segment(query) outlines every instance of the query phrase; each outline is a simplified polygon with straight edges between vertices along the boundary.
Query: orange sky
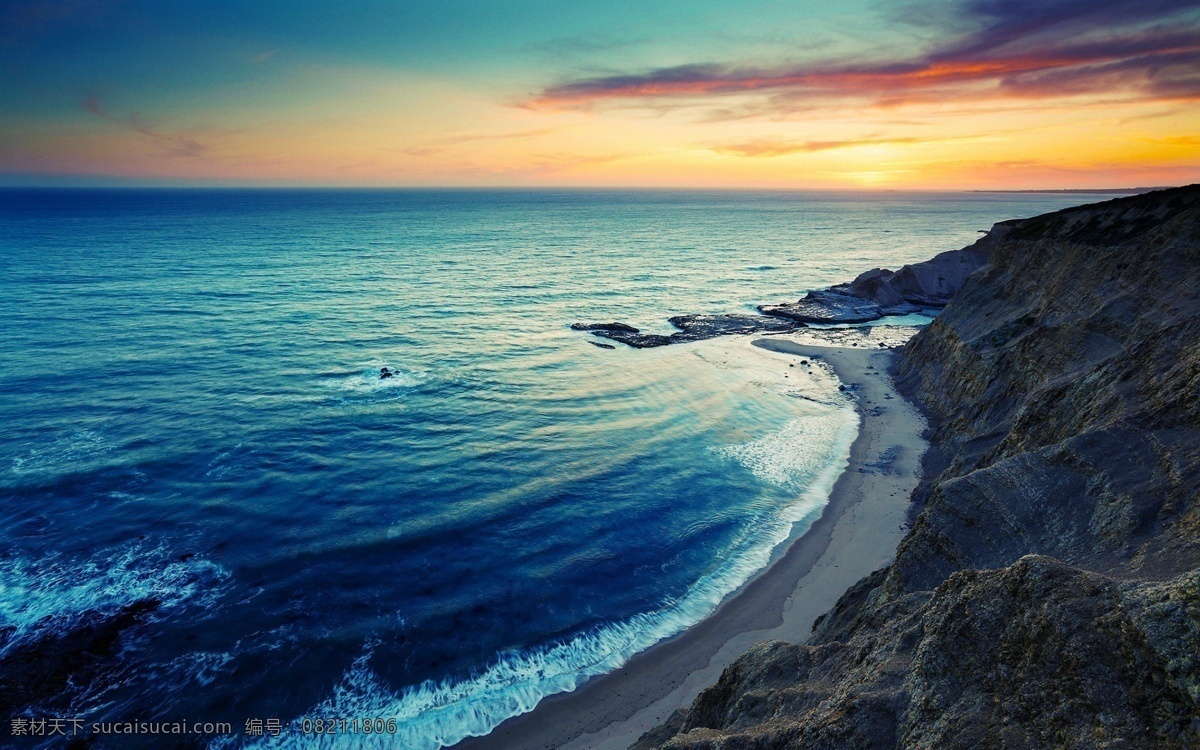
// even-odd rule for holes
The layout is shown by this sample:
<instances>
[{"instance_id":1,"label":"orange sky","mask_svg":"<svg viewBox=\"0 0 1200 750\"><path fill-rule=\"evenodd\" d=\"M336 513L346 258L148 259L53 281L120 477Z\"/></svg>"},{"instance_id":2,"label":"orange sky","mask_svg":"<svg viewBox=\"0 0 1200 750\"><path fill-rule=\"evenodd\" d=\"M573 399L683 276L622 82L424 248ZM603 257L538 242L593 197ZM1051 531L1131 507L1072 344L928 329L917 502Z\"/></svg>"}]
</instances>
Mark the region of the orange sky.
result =
<instances>
[{"instance_id":1,"label":"orange sky","mask_svg":"<svg viewBox=\"0 0 1200 750\"><path fill-rule=\"evenodd\" d=\"M1170 0L1116 3L1108 0L997 4L983 1L929 4L942 15L920 23L899 23L877 4L865 4L852 15L818 12L753 23L741 17L754 11L699 2L682 23L665 3L656 17L630 29L616 5L608 15L579 11L543 21L530 3L530 12L447 20L419 2L428 15L388 16L388 4L370 3L333 21L270 15L174 17L150 3L58 3L59 13L10 10L0 52L6 73L0 130L0 180L7 184L456 185L527 185L953 189L1086 188L1179 184L1200 181L1200 21L1195 7Z\"/></svg>"}]
</instances>

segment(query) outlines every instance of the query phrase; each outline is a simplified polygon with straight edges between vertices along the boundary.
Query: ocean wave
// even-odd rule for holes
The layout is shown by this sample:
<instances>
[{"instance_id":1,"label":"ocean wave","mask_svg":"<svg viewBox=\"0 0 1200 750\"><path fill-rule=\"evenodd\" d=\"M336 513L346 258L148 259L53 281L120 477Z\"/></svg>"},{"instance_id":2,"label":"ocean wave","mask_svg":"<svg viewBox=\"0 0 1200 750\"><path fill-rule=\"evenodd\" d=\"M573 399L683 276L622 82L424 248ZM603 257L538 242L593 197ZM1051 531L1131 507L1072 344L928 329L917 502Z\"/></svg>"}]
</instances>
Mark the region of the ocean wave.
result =
<instances>
[{"instance_id":1,"label":"ocean wave","mask_svg":"<svg viewBox=\"0 0 1200 750\"><path fill-rule=\"evenodd\" d=\"M80 463L102 456L111 451L113 447L100 433L87 429L81 429L66 436L57 438L52 444L28 450L24 455L12 458L10 469L13 474L24 475L56 470L62 466Z\"/></svg>"},{"instance_id":2,"label":"ocean wave","mask_svg":"<svg viewBox=\"0 0 1200 750\"><path fill-rule=\"evenodd\" d=\"M215 564L197 557L172 557L163 547L147 548L142 545L133 545L108 555L80 561L53 554L34 560L18 555L0 561L0 633L5 633L0 645L0 656L19 644L64 634L98 617L110 616L137 602L151 600L157 602L157 611L162 613L191 602L206 607L218 596L219 584L228 578L228 573Z\"/></svg>"},{"instance_id":3,"label":"ocean wave","mask_svg":"<svg viewBox=\"0 0 1200 750\"><path fill-rule=\"evenodd\" d=\"M486 668L466 679L427 682L395 691L369 666L374 650L370 643L327 698L293 723L296 730L305 719L362 716L396 718L396 734L305 735L297 731L261 740L253 748L405 748L409 750L438 750L473 736L485 735L506 719L530 711L546 696L574 690L589 678L617 670L634 655L685 630L711 614L722 601L767 565L776 546L791 536L794 525L813 522L828 499L832 486L847 464L850 446L856 436L857 416L850 407L831 407L831 413L815 420L819 425L791 423L774 435L733 448L769 478L802 490L794 502L751 523L734 547L717 556L725 562L691 586L682 597L664 602L657 610L598 627L565 640L524 650L498 654ZM789 457L784 449L767 448L768 444L785 444L805 457ZM825 449L813 452L810 447L820 444Z\"/></svg>"},{"instance_id":4,"label":"ocean wave","mask_svg":"<svg viewBox=\"0 0 1200 750\"><path fill-rule=\"evenodd\" d=\"M853 430L857 419L847 419L847 414L853 417L853 410L840 407L830 407L827 414L813 414L794 419L776 433L740 444L719 447L714 449L718 454L736 460L760 480L785 488L802 488L828 465L831 458L825 446L838 446L844 442L847 430Z\"/></svg>"}]
</instances>

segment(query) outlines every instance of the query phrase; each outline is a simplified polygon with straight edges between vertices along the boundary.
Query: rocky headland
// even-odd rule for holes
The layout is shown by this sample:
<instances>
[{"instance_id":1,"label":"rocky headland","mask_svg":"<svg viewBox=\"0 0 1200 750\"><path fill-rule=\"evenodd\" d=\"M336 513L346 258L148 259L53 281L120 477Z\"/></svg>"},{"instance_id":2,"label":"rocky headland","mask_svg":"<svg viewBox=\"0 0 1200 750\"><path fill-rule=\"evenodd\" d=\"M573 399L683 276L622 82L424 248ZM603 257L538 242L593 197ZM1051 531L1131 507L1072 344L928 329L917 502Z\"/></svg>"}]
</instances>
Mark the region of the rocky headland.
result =
<instances>
[{"instance_id":1,"label":"rocky headland","mask_svg":"<svg viewBox=\"0 0 1200 750\"><path fill-rule=\"evenodd\" d=\"M871 273L815 296L813 305L868 316L951 296L942 314L904 347L893 373L901 390L925 409L932 425L931 446L923 460L923 478L912 496L913 522L890 565L859 581L820 619L806 643L765 641L743 655L691 704L641 738L635 748L727 750L789 748L1200 748L1200 280L1200 185L1098 203L998 225L983 240L930 268ZM811 322L814 314L802 300L794 305L798 322Z\"/></svg>"},{"instance_id":2,"label":"rocky headland","mask_svg":"<svg viewBox=\"0 0 1200 750\"><path fill-rule=\"evenodd\" d=\"M759 314L693 314L671 317L668 321L677 331L669 335L645 333L625 323L574 323L571 328L639 348L649 348L736 334L787 332L810 324L860 323L879 319L888 315L900 315L942 309L973 271L987 263L994 246L1012 227L1012 221L995 224L980 240L965 248L942 253L927 261L904 266L897 271L876 268L862 274L850 282L811 292L796 302L758 306Z\"/></svg>"}]
</instances>

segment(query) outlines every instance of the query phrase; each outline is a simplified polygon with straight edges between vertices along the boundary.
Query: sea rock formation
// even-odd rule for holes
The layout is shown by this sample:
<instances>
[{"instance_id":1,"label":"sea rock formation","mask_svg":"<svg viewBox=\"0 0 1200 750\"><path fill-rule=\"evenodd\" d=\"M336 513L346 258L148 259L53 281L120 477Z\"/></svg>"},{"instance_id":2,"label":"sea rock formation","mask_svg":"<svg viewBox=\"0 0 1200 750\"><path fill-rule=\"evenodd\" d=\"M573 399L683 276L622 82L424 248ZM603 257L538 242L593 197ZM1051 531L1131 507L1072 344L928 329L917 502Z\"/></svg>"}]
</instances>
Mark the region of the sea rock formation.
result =
<instances>
[{"instance_id":1,"label":"sea rock formation","mask_svg":"<svg viewBox=\"0 0 1200 750\"><path fill-rule=\"evenodd\" d=\"M794 303L758 306L759 312L804 323L855 323L875 320L887 315L907 314L944 306L970 274L987 263L994 246L1012 229L1012 221L995 224L978 242L960 250L944 252L929 260L904 266L897 272L876 268L861 274L851 282L836 285L828 289L809 292L804 298Z\"/></svg>"},{"instance_id":2,"label":"sea rock formation","mask_svg":"<svg viewBox=\"0 0 1200 750\"><path fill-rule=\"evenodd\" d=\"M990 260L966 280L938 319L907 344L897 364L898 383L928 411L934 430L921 484L914 494L915 520L891 565L860 581L818 622L808 644L763 643L746 653L690 706L640 739L635 748L736 750L742 748L1200 748L1200 334L1200 185L1087 205L1012 223L991 235Z\"/></svg>"},{"instance_id":3,"label":"sea rock formation","mask_svg":"<svg viewBox=\"0 0 1200 750\"><path fill-rule=\"evenodd\" d=\"M669 322L680 330L672 335L644 334L638 329L625 323L573 323L570 328L623 343L635 348L649 348L716 337L723 335L762 332L781 332L810 323L822 324L867 322L889 315L909 314L932 308L941 308L962 285L968 275L986 263L995 243L1011 229L1011 222L1003 222L996 225L976 243L960 250L944 252L927 261L903 266L897 273L886 269L873 269L860 275L851 282L836 285L828 289L811 291L798 302L758 306L759 315L734 314L716 315L686 315L670 318Z\"/></svg>"},{"instance_id":4,"label":"sea rock formation","mask_svg":"<svg viewBox=\"0 0 1200 750\"><path fill-rule=\"evenodd\" d=\"M668 321L680 331L671 335L672 343L700 340L723 335L763 332L783 332L795 328L793 323L783 320L766 318L758 315L740 314L708 315L693 314L672 317Z\"/></svg>"},{"instance_id":5,"label":"sea rock formation","mask_svg":"<svg viewBox=\"0 0 1200 750\"><path fill-rule=\"evenodd\" d=\"M834 323L857 323L870 321L883 317L883 308L874 301L835 288L825 290L810 291L805 297L796 302L770 305L760 305L757 309L765 315L780 317L806 324L811 323L825 324ZM844 288L848 285L838 285Z\"/></svg>"},{"instance_id":6,"label":"sea rock formation","mask_svg":"<svg viewBox=\"0 0 1200 750\"><path fill-rule=\"evenodd\" d=\"M697 315L672 316L669 321L678 331L670 335L644 334L638 329L623 323L599 324L578 323L572 324L571 329L589 331L595 335L623 343L635 348L650 348L677 343L707 339L723 335L762 332L781 332L793 329L795 325L791 322L762 316L741 314L707 315Z\"/></svg>"},{"instance_id":7,"label":"sea rock formation","mask_svg":"<svg viewBox=\"0 0 1200 750\"><path fill-rule=\"evenodd\" d=\"M603 332L626 333L635 334L639 333L639 329L629 325L617 322L611 323L575 323L570 326L572 330L595 332Z\"/></svg>"}]
</instances>

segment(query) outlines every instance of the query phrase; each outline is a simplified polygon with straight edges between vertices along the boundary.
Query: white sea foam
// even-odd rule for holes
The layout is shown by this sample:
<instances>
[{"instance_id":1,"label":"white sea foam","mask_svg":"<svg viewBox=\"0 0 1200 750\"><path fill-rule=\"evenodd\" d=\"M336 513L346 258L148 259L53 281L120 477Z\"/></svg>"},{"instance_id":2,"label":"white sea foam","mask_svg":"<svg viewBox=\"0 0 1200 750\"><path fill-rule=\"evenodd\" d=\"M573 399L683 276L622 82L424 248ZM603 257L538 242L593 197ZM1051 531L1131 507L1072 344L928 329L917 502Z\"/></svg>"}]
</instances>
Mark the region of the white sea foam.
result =
<instances>
[{"instance_id":1,"label":"white sea foam","mask_svg":"<svg viewBox=\"0 0 1200 750\"><path fill-rule=\"evenodd\" d=\"M150 599L158 600L160 613L192 601L206 607L217 597L220 582L227 578L227 572L212 563L196 557L185 561L170 556L165 549L134 545L108 555L100 555L81 562L54 555L32 560L19 555L0 561L0 630L12 629L0 644L0 654L20 643L55 633L68 631L89 616L115 612L135 602Z\"/></svg>"},{"instance_id":2,"label":"white sea foam","mask_svg":"<svg viewBox=\"0 0 1200 750\"><path fill-rule=\"evenodd\" d=\"M717 453L736 460L761 480L784 488L799 488L805 486L831 462L830 452L844 442L847 429L853 430L855 421L846 419L847 408L827 407L824 414L814 414L794 419L776 433L741 444L726 446L715 449Z\"/></svg>"},{"instance_id":3,"label":"white sea foam","mask_svg":"<svg viewBox=\"0 0 1200 750\"><path fill-rule=\"evenodd\" d=\"M12 459L11 470L13 474L24 475L55 470L63 466L86 461L103 455L111 451L113 446L99 433L88 429L83 429L66 436L57 438L52 444L31 449L23 455Z\"/></svg>"},{"instance_id":4,"label":"white sea foam","mask_svg":"<svg viewBox=\"0 0 1200 750\"><path fill-rule=\"evenodd\" d=\"M341 400L349 402L359 402L378 403L403 399L406 391L425 382L427 374L417 371L405 371L389 366L394 375L389 378L379 378L380 370L386 363L379 362L369 364L365 369L348 377L326 380L323 384L328 388L338 393Z\"/></svg>"},{"instance_id":5,"label":"white sea foam","mask_svg":"<svg viewBox=\"0 0 1200 750\"><path fill-rule=\"evenodd\" d=\"M775 547L789 537L794 523L811 523L826 502L837 476L844 470L856 432L857 416L850 406L830 406L828 414L793 421L771 437L721 449L773 483L803 489L796 501L778 513L749 525L745 536L723 556L725 562L693 585L682 598L664 603L660 609L597 628L565 641L518 652L500 653L485 670L465 680L428 681L396 692L369 667L373 648L369 645L326 699L311 709L305 718L360 716L396 718L397 734L304 735L297 731L261 740L254 747L285 748L405 748L409 750L437 750L469 737L485 735L506 719L532 710L543 697L573 690L591 677L617 670L633 655L679 633L711 614L721 601L766 566Z\"/></svg>"},{"instance_id":6,"label":"white sea foam","mask_svg":"<svg viewBox=\"0 0 1200 750\"><path fill-rule=\"evenodd\" d=\"M234 652L204 652L198 651L185 654L167 663L163 674L157 675L157 681L162 684L172 681L178 684L197 683L203 686L211 684L235 658Z\"/></svg>"}]
</instances>

